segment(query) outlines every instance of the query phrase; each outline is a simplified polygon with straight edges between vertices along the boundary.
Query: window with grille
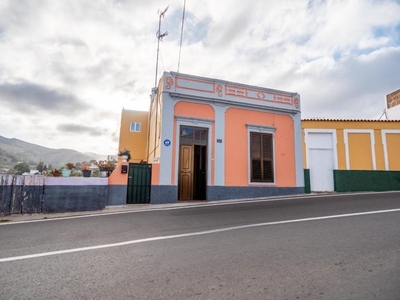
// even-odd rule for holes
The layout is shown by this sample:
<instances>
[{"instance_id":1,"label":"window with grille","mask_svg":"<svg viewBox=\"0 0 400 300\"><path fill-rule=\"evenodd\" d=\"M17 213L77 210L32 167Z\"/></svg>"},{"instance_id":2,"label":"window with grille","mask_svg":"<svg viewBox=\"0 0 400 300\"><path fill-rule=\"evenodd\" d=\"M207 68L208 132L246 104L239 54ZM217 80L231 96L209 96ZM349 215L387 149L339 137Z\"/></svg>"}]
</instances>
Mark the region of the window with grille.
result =
<instances>
[{"instance_id":1,"label":"window with grille","mask_svg":"<svg viewBox=\"0 0 400 300\"><path fill-rule=\"evenodd\" d=\"M273 152L273 135L271 134L251 132L250 135L250 151L251 173L251 182L274 182L274 175Z\"/></svg>"},{"instance_id":2,"label":"window with grille","mask_svg":"<svg viewBox=\"0 0 400 300\"><path fill-rule=\"evenodd\" d=\"M139 122L130 122L130 131L133 132L140 132L141 130L141 123Z\"/></svg>"}]
</instances>

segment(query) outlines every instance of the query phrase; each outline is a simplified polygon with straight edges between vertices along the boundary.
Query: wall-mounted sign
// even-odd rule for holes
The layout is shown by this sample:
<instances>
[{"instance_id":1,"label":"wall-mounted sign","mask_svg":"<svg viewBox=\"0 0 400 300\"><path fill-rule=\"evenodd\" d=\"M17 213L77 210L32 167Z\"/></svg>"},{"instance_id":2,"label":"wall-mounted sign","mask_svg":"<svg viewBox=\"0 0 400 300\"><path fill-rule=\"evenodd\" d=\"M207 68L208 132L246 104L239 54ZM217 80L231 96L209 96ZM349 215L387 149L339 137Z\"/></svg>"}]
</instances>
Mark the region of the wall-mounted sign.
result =
<instances>
[{"instance_id":1,"label":"wall-mounted sign","mask_svg":"<svg viewBox=\"0 0 400 300\"><path fill-rule=\"evenodd\" d=\"M169 146L171 145L171 141L169 139L165 139L164 141L164 145L168 147Z\"/></svg>"},{"instance_id":2,"label":"wall-mounted sign","mask_svg":"<svg viewBox=\"0 0 400 300\"><path fill-rule=\"evenodd\" d=\"M217 139L217 143L222 143L222 139Z\"/></svg>"}]
</instances>

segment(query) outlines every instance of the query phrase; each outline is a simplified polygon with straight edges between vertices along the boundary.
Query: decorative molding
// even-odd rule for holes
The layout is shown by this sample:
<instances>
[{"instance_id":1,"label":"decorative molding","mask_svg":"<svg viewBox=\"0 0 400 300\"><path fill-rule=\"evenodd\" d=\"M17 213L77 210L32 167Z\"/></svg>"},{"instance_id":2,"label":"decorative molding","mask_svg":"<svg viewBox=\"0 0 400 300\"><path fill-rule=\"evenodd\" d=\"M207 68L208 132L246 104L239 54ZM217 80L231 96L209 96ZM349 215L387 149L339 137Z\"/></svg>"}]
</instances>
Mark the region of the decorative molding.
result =
<instances>
[{"instance_id":1,"label":"decorative molding","mask_svg":"<svg viewBox=\"0 0 400 300\"><path fill-rule=\"evenodd\" d=\"M299 108L300 104L299 98L294 98L293 102L296 108Z\"/></svg>"},{"instance_id":2,"label":"decorative molding","mask_svg":"<svg viewBox=\"0 0 400 300\"><path fill-rule=\"evenodd\" d=\"M382 140L382 142L384 150L384 156L385 166L385 170L388 171L390 170L389 161L388 151L387 146L386 134L400 134L400 130L381 130Z\"/></svg>"},{"instance_id":3,"label":"decorative molding","mask_svg":"<svg viewBox=\"0 0 400 300\"><path fill-rule=\"evenodd\" d=\"M174 83L174 79L173 78L168 76L166 79L166 84L167 82L166 87L167 89L171 89L172 88Z\"/></svg>"},{"instance_id":4,"label":"decorative molding","mask_svg":"<svg viewBox=\"0 0 400 300\"><path fill-rule=\"evenodd\" d=\"M225 94L228 96L240 98L250 100L255 100L271 102L288 105L293 105L292 97L287 97L287 96L271 94L258 90L249 89L245 88L241 88L233 86L226 85L225 88ZM297 100L299 104L299 100L297 99Z\"/></svg>"},{"instance_id":5,"label":"decorative molding","mask_svg":"<svg viewBox=\"0 0 400 300\"><path fill-rule=\"evenodd\" d=\"M218 84L220 85L217 85L217 88L216 88L218 96L221 97L222 97L223 94L222 93L223 90L222 85Z\"/></svg>"},{"instance_id":6,"label":"decorative molding","mask_svg":"<svg viewBox=\"0 0 400 300\"><path fill-rule=\"evenodd\" d=\"M256 103L244 102L240 102L226 99L222 98L213 98L196 95L188 95L179 93L169 92L170 95L173 99L176 98L183 101L192 101L202 103L209 103L217 105L226 105L230 107L245 108L253 110L258 110L266 112L267 111L275 113L290 114L296 114L300 112L299 110L293 107L288 107L284 108L284 107L269 106L260 103L264 102L259 101L260 104Z\"/></svg>"},{"instance_id":7,"label":"decorative molding","mask_svg":"<svg viewBox=\"0 0 400 300\"><path fill-rule=\"evenodd\" d=\"M193 91L197 91L202 92L215 94L215 83L212 83L204 81L189 79L180 77L176 77L176 87L180 89Z\"/></svg>"},{"instance_id":8,"label":"decorative molding","mask_svg":"<svg viewBox=\"0 0 400 300\"><path fill-rule=\"evenodd\" d=\"M214 122L214 120L213 119L209 119L193 117L182 116L176 115L175 117L177 121L185 122L195 124L213 124Z\"/></svg>"},{"instance_id":9,"label":"decorative molding","mask_svg":"<svg viewBox=\"0 0 400 300\"><path fill-rule=\"evenodd\" d=\"M300 100L297 93L290 93L276 90L272 90L254 87L240 85L236 85L228 82L224 83L218 83L218 81L213 80L211 83L209 78L198 78L193 76L189 77L183 77L171 72L171 74L176 76L175 81L175 87L180 90L193 91L204 93L214 94L219 97L225 96L249 100L253 100L269 102L284 105L293 106L299 109L300 105ZM166 89L172 89L174 82L172 78L168 76ZM297 96L297 98L293 98Z\"/></svg>"},{"instance_id":10,"label":"decorative molding","mask_svg":"<svg viewBox=\"0 0 400 300\"><path fill-rule=\"evenodd\" d=\"M246 124L246 125L248 129L249 130L264 133L274 133L276 131L276 127L263 125L253 124Z\"/></svg>"},{"instance_id":11,"label":"decorative molding","mask_svg":"<svg viewBox=\"0 0 400 300\"><path fill-rule=\"evenodd\" d=\"M225 94L229 96L239 97L243 98L247 98L248 94L246 89L226 85L225 88Z\"/></svg>"},{"instance_id":12,"label":"decorative molding","mask_svg":"<svg viewBox=\"0 0 400 300\"><path fill-rule=\"evenodd\" d=\"M287 97L294 97L299 94L296 93L273 89L267 88L263 88L250 85L227 81L225 80L215 79L204 77L186 74L174 72L172 71L168 73L171 75L171 76L193 80L195 80L203 82L212 82L217 84L234 86L252 90L258 89L265 93L283 95Z\"/></svg>"},{"instance_id":13,"label":"decorative molding","mask_svg":"<svg viewBox=\"0 0 400 300\"><path fill-rule=\"evenodd\" d=\"M274 102L283 104L287 104L292 105L293 103L291 98L277 95L274 95Z\"/></svg>"},{"instance_id":14,"label":"decorative molding","mask_svg":"<svg viewBox=\"0 0 400 300\"><path fill-rule=\"evenodd\" d=\"M258 91L257 96L260 100L265 100L265 96L266 97L264 93L263 92L259 92Z\"/></svg>"}]
</instances>

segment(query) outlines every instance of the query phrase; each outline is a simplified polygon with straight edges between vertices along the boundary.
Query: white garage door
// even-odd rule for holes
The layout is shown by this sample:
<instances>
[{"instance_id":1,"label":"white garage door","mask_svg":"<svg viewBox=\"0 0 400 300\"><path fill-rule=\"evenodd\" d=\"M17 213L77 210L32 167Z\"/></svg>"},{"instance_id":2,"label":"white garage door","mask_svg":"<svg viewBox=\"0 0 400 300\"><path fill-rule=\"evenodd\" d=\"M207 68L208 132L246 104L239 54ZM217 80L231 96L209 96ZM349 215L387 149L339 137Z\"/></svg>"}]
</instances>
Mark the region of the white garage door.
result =
<instances>
[{"instance_id":1,"label":"white garage door","mask_svg":"<svg viewBox=\"0 0 400 300\"><path fill-rule=\"evenodd\" d=\"M333 171L335 166L334 161L334 148L333 137L332 133L308 133L308 140L307 144L310 174L310 179L311 191L319 192L328 191L334 191L334 186Z\"/></svg>"}]
</instances>

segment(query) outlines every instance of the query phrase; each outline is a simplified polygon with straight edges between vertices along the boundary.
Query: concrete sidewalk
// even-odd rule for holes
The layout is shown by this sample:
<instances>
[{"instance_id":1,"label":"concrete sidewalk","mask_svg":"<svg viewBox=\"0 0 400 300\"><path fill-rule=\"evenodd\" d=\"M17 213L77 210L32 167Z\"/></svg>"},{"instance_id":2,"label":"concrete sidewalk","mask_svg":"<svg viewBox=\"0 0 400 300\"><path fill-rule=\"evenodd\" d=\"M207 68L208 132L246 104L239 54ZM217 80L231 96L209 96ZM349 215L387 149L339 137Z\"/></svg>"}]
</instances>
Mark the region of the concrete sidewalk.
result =
<instances>
[{"instance_id":1,"label":"concrete sidewalk","mask_svg":"<svg viewBox=\"0 0 400 300\"><path fill-rule=\"evenodd\" d=\"M128 204L120 206L109 206L101 210L93 211L84 211L60 213L51 213L47 214L43 213L27 214L16 214L4 216L0 216L0 222L17 222L33 220L50 219L64 218L80 216L105 215L111 214L126 213L137 211L142 211L159 210L171 208L192 207L204 206L234 203L238 203L256 201L268 201L310 197L314 197L320 195L326 195L332 193L314 193L312 194L303 194L280 196L276 196L257 198L235 199L215 201L185 201L169 204Z\"/></svg>"},{"instance_id":2,"label":"concrete sidewalk","mask_svg":"<svg viewBox=\"0 0 400 300\"><path fill-rule=\"evenodd\" d=\"M208 202L200 201L192 202L194 203L187 203L165 204L156 205L146 204L128 204L120 206L109 206L101 210L91 211L79 211L75 212L55 213L45 213L23 214L15 214L3 216L0 216L0 222L16 222L32 220L49 219L64 218L69 217L80 216L103 215L111 214L126 213L132 211L141 211L154 210L162 208L174 207L187 206L202 204L206 204Z\"/></svg>"}]
</instances>

